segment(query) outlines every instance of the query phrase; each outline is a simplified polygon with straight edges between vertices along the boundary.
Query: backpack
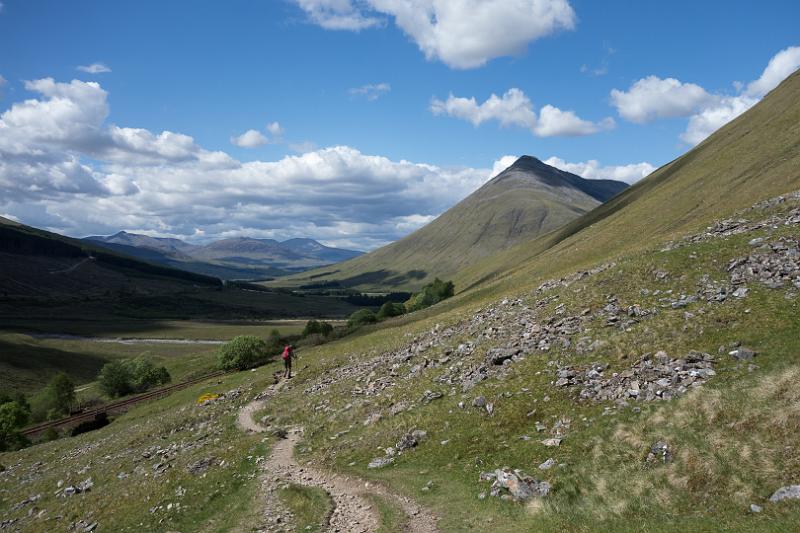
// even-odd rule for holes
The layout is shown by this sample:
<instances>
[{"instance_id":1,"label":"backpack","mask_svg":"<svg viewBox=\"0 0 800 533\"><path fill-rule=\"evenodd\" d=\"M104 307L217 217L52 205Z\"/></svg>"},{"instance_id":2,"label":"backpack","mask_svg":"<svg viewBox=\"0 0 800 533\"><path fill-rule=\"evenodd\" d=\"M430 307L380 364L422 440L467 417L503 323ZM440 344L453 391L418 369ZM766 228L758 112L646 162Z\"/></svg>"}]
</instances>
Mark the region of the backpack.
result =
<instances>
[{"instance_id":1,"label":"backpack","mask_svg":"<svg viewBox=\"0 0 800 533\"><path fill-rule=\"evenodd\" d=\"M282 358L287 361L290 357L291 353L291 348L287 345L284 350L282 354Z\"/></svg>"}]
</instances>

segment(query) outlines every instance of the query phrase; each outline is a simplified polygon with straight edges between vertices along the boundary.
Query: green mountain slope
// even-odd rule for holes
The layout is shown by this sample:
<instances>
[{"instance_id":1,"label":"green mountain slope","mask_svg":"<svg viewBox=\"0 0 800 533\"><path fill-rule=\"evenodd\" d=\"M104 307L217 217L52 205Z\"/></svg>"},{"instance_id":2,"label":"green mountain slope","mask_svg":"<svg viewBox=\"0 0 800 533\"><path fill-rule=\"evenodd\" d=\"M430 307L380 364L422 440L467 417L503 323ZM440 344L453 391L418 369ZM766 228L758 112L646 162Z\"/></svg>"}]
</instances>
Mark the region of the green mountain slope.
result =
<instances>
[{"instance_id":1,"label":"green mountain slope","mask_svg":"<svg viewBox=\"0 0 800 533\"><path fill-rule=\"evenodd\" d=\"M691 151L663 167L601 206L548 234L494 255L488 259L462 269L455 278L457 291L476 289L499 291L536 277L583 266L669 239L751 205L756 200L772 197L800 187L800 72L796 72L751 109L719 130Z\"/></svg>"},{"instance_id":2,"label":"green mountain slope","mask_svg":"<svg viewBox=\"0 0 800 533\"><path fill-rule=\"evenodd\" d=\"M314 270L292 278L286 283L332 283L369 290L415 288L437 277L448 278L464 267L486 258L490 258L498 252L559 227L596 207L626 187L624 183L608 180L587 180L547 165L530 156L524 156L472 194L429 224L401 240L365 255L330 268Z\"/></svg>"}]
</instances>

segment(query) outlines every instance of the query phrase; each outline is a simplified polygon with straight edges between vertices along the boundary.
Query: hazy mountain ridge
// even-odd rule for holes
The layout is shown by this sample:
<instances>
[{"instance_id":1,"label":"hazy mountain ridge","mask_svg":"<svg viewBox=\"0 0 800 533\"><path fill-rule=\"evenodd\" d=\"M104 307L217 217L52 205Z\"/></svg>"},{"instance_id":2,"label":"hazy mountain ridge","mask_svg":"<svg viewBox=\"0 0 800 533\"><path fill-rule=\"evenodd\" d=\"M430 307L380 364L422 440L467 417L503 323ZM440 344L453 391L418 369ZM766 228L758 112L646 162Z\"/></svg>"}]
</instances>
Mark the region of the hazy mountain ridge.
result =
<instances>
[{"instance_id":1,"label":"hazy mountain ridge","mask_svg":"<svg viewBox=\"0 0 800 533\"><path fill-rule=\"evenodd\" d=\"M272 239L259 239L247 237L239 237L217 240L204 245L195 245L178 239L154 237L122 231L110 236L91 236L83 239L146 260L226 279L254 279L284 275L291 272L327 265L356 257L363 252L328 247L312 239L292 239L282 242Z\"/></svg>"}]
</instances>

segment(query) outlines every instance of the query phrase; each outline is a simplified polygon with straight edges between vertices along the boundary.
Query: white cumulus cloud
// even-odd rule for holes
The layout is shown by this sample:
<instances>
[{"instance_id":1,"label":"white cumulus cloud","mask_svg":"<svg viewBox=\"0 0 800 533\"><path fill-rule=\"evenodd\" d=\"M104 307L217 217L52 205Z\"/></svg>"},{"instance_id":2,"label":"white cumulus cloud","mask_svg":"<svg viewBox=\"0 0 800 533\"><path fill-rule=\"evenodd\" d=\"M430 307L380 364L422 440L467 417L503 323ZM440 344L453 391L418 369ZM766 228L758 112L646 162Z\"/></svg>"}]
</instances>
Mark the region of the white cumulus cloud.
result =
<instances>
[{"instance_id":1,"label":"white cumulus cloud","mask_svg":"<svg viewBox=\"0 0 800 533\"><path fill-rule=\"evenodd\" d=\"M581 119L572 111L563 111L551 105L544 105L539 112L539 121L534 130L535 134L541 137L562 136L583 136L614 128L615 124L614 120L608 117L597 123Z\"/></svg>"},{"instance_id":2,"label":"white cumulus cloud","mask_svg":"<svg viewBox=\"0 0 800 533\"><path fill-rule=\"evenodd\" d=\"M617 166L601 166L597 160L589 160L584 162L572 163L554 156L544 160L544 163L574 174L576 174L586 179L608 179L625 182L631 184L640 180L656 170L656 167L646 162Z\"/></svg>"},{"instance_id":3,"label":"white cumulus cloud","mask_svg":"<svg viewBox=\"0 0 800 533\"><path fill-rule=\"evenodd\" d=\"M274 138L281 138L284 132L282 127L278 121L274 121L267 124L266 129Z\"/></svg>"},{"instance_id":4,"label":"white cumulus cloud","mask_svg":"<svg viewBox=\"0 0 800 533\"><path fill-rule=\"evenodd\" d=\"M305 11L312 22L326 29L333 30L342 30L357 31L376 26L381 24L381 19L364 13L360 7L350 0L296 0L297 4Z\"/></svg>"},{"instance_id":5,"label":"white cumulus cloud","mask_svg":"<svg viewBox=\"0 0 800 533\"><path fill-rule=\"evenodd\" d=\"M443 115L467 121L476 126L488 121L498 121L503 127L516 126L528 129L535 135L540 137L589 135L605 129L614 128L614 120L609 118L596 123L579 118L572 110L565 111L551 105L544 105L539 112L538 116L530 99L519 88L512 88L500 97L493 93L485 102L479 104L475 98L457 97L451 94L446 100L433 99L430 106L431 112L435 115Z\"/></svg>"},{"instance_id":6,"label":"white cumulus cloud","mask_svg":"<svg viewBox=\"0 0 800 533\"><path fill-rule=\"evenodd\" d=\"M519 159L519 156L509 155L504 155L498 159L494 162L491 174L492 178L505 170L509 167L515 162Z\"/></svg>"},{"instance_id":7,"label":"white cumulus cloud","mask_svg":"<svg viewBox=\"0 0 800 533\"><path fill-rule=\"evenodd\" d=\"M336 146L320 149L309 146L297 147L305 153L271 161L240 162L224 152L204 149L189 135L168 131L158 132L106 123L109 111L108 94L98 83L78 81L58 82L48 78L25 83L35 97L13 104L0 115L0 210L30 224L74 235L113 233L121 229L197 240L235 235L282 238L306 236L333 243L368 249L393 241L439 214L484 183L492 174L489 168L449 168L365 154L352 147ZM283 133L278 123L265 126L271 134Z\"/></svg>"},{"instance_id":8,"label":"white cumulus cloud","mask_svg":"<svg viewBox=\"0 0 800 533\"><path fill-rule=\"evenodd\" d=\"M800 67L800 47L788 47L773 56L759 78L745 85L737 81L733 83L737 95L712 94L696 84L682 82L673 78L662 79L655 76L649 76L634 83L628 91L611 90L611 101L622 117L632 122L643 123L665 117L690 117L686 129L680 136L681 140L691 145L697 145L718 129L739 116L757 103L770 91Z\"/></svg>"},{"instance_id":9,"label":"white cumulus cloud","mask_svg":"<svg viewBox=\"0 0 800 533\"><path fill-rule=\"evenodd\" d=\"M781 51L771 58L767 66L760 77L748 84L745 95L758 98L762 97L777 86L781 82L800 67L800 47L789 47Z\"/></svg>"},{"instance_id":10,"label":"white cumulus cloud","mask_svg":"<svg viewBox=\"0 0 800 533\"><path fill-rule=\"evenodd\" d=\"M730 97L719 98L716 103L706 107L690 117L686 130L680 136L681 140L691 145L697 145L718 129L737 117L757 103L760 99L744 95Z\"/></svg>"},{"instance_id":11,"label":"white cumulus cloud","mask_svg":"<svg viewBox=\"0 0 800 533\"><path fill-rule=\"evenodd\" d=\"M269 133L272 138L268 137L263 133L254 129L250 129L239 135L231 137L230 142L237 146L245 148L253 148L270 143L282 143L284 130L278 121L269 122L265 127L265 131Z\"/></svg>"},{"instance_id":12,"label":"white cumulus cloud","mask_svg":"<svg viewBox=\"0 0 800 533\"><path fill-rule=\"evenodd\" d=\"M269 143L267 137L257 130L251 129L237 136L231 137L231 143L237 146L247 148L252 148Z\"/></svg>"},{"instance_id":13,"label":"white cumulus cloud","mask_svg":"<svg viewBox=\"0 0 800 533\"><path fill-rule=\"evenodd\" d=\"M673 78L662 79L655 76L649 76L635 82L628 91L611 90L611 101L621 116L627 120L638 123L646 123L659 118L688 116L715 100L715 97L708 93L700 86L690 83L683 83Z\"/></svg>"},{"instance_id":14,"label":"white cumulus cloud","mask_svg":"<svg viewBox=\"0 0 800 533\"><path fill-rule=\"evenodd\" d=\"M91 74L108 73L112 71L108 66L102 63L93 63L89 65L82 65L75 68L79 71Z\"/></svg>"},{"instance_id":15,"label":"white cumulus cloud","mask_svg":"<svg viewBox=\"0 0 800 533\"><path fill-rule=\"evenodd\" d=\"M396 25L413 40L428 59L441 61L453 68L465 69L479 67L498 57L519 55L524 53L529 43L558 31L574 29L577 16L567 0L297 0L297 4L307 13L311 21L327 29L358 30L381 25L386 17L393 19Z\"/></svg>"}]
</instances>

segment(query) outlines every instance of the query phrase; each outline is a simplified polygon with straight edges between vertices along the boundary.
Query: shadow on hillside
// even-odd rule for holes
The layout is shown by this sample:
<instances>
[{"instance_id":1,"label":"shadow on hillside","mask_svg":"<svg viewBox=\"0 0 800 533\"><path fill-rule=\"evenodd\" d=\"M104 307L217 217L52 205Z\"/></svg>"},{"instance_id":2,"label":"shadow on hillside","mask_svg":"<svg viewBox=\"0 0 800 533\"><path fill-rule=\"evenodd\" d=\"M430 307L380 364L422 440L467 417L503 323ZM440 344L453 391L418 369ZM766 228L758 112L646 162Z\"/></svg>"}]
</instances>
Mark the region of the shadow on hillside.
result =
<instances>
[{"instance_id":1,"label":"shadow on hillside","mask_svg":"<svg viewBox=\"0 0 800 533\"><path fill-rule=\"evenodd\" d=\"M153 320L121 319L117 317L112 317L105 319L82 318L78 315L73 318L32 318L26 319L4 318L0 326L0 332L23 333L67 334L85 336L100 336L109 335L122 336L139 334L143 335L157 331L161 332L177 328L168 320Z\"/></svg>"},{"instance_id":2,"label":"shadow on hillside","mask_svg":"<svg viewBox=\"0 0 800 533\"><path fill-rule=\"evenodd\" d=\"M97 355L73 352L21 342L9 342L5 340L0 340L0 351L3 355L0 364L2 375L0 379L0 390L18 391L35 389L47 383L50 378L59 372L65 372L77 382L81 383L94 380L107 360Z\"/></svg>"},{"instance_id":3,"label":"shadow on hillside","mask_svg":"<svg viewBox=\"0 0 800 533\"><path fill-rule=\"evenodd\" d=\"M380 270L368 272L340 280L339 283L345 287L349 287L367 284L388 287L397 287L414 281L418 281L427 277L428 273L422 270L412 270L402 274L392 271L383 269Z\"/></svg>"}]
</instances>

